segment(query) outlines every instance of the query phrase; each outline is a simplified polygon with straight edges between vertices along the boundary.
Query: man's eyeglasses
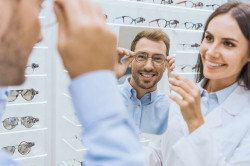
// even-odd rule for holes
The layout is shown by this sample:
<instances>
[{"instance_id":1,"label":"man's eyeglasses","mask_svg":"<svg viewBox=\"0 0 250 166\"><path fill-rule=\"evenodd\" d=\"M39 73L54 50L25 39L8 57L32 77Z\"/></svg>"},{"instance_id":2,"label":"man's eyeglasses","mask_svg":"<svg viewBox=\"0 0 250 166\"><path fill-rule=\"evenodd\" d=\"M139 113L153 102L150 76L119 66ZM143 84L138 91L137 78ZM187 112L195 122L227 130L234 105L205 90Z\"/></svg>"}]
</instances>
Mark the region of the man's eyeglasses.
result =
<instances>
[{"instance_id":1,"label":"man's eyeglasses","mask_svg":"<svg viewBox=\"0 0 250 166\"><path fill-rule=\"evenodd\" d=\"M153 3L158 4L165 4L163 5L168 4L172 4L173 2L173 0L153 0Z\"/></svg>"},{"instance_id":2,"label":"man's eyeglasses","mask_svg":"<svg viewBox=\"0 0 250 166\"><path fill-rule=\"evenodd\" d=\"M162 65L164 64L166 60L164 55L160 54L155 54L151 57L148 57L150 56L146 53L142 53L140 52L135 54L135 59L138 63L143 64L144 64L149 60L147 59L151 58L154 65Z\"/></svg>"},{"instance_id":3,"label":"man's eyeglasses","mask_svg":"<svg viewBox=\"0 0 250 166\"><path fill-rule=\"evenodd\" d=\"M26 71L25 69L26 74L28 74L34 72L35 69L38 68L39 68L39 64L33 63L31 64L26 66Z\"/></svg>"},{"instance_id":4,"label":"man's eyeglasses","mask_svg":"<svg viewBox=\"0 0 250 166\"><path fill-rule=\"evenodd\" d=\"M175 65L175 69L174 70L178 72L195 72L196 66L197 65L192 65L184 64L182 65Z\"/></svg>"},{"instance_id":5,"label":"man's eyeglasses","mask_svg":"<svg viewBox=\"0 0 250 166\"><path fill-rule=\"evenodd\" d=\"M155 23L156 22L159 28L160 27L164 28L168 26L171 28L176 28L178 23L180 22L177 20L170 20L168 21L164 19L156 19L151 21L150 20L149 25L152 23Z\"/></svg>"},{"instance_id":6,"label":"man's eyeglasses","mask_svg":"<svg viewBox=\"0 0 250 166\"><path fill-rule=\"evenodd\" d=\"M215 10L220 6L217 4L209 4L211 5L206 5L206 7L212 7L213 10Z\"/></svg>"},{"instance_id":7,"label":"man's eyeglasses","mask_svg":"<svg viewBox=\"0 0 250 166\"><path fill-rule=\"evenodd\" d=\"M16 100L19 95L20 93L22 97L27 101L31 101L34 97L34 96L38 94L39 92L33 89L25 89L23 90L9 90L8 93L9 94L8 98L8 102L12 102Z\"/></svg>"},{"instance_id":8,"label":"man's eyeglasses","mask_svg":"<svg viewBox=\"0 0 250 166\"><path fill-rule=\"evenodd\" d=\"M182 49L186 50L189 49L193 49L191 48L195 49L200 47L200 44L196 43L192 44L181 43L183 44L179 44L177 45L182 46Z\"/></svg>"},{"instance_id":9,"label":"man's eyeglasses","mask_svg":"<svg viewBox=\"0 0 250 166\"><path fill-rule=\"evenodd\" d=\"M196 7L194 8L199 7L201 8L205 5L201 2L199 2L195 3L191 1L181 1L183 2L179 2L174 5L189 7L190 8Z\"/></svg>"},{"instance_id":10,"label":"man's eyeglasses","mask_svg":"<svg viewBox=\"0 0 250 166\"><path fill-rule=\"evenodd\" d=\"M35 118L31 116L27 116L23 117L11 117L7 118L3 121L3 125L5 129L10 130L14 128L18 125L19 121L21 121L21 124L27 128L31 128L36 122L39 122L39 119L37 118Z\"/></svg>"},{"instance_id":11,"label":"man's eyeglasses","mask_svg":"<svg viewBox=\"0 0 250 166\"><path fill-rule=\"evenodd\" d=\"M201 23L195 23L189 22L185 22L184 24L186 29L194 29L198 30L202 28L203 26L203 24Z\"/></svg>"},{"instance_id":12,"label":"man's eyeglasses","mask_svg":"<svg viewBox=\"0 0 250 166\"><path fill-rule=\"evenodd\" d=\"M135 18L135 19L129 16L122 16L114 18L114 22L122 23L127 24L133 24L131 23L137 24L141 24L145 22L147 20L145 18L141 17Z\"/></svg>"},{"instance_id":13,"label":"man's eyeglasses","mask_svg":"<svg viewBox=\"0 0 250 166\"><path fill-rule=\"evenodd\" d=\"M7 146L2 148L2 150L4 150L12 155L15 153L15 149L17 148L19 153L23 155L24 155L28 154L31 150L31 146L32 148L35 144L34 142L30 142L22 141L19 145L13 146Z\"/></svg>"}]
</instances>

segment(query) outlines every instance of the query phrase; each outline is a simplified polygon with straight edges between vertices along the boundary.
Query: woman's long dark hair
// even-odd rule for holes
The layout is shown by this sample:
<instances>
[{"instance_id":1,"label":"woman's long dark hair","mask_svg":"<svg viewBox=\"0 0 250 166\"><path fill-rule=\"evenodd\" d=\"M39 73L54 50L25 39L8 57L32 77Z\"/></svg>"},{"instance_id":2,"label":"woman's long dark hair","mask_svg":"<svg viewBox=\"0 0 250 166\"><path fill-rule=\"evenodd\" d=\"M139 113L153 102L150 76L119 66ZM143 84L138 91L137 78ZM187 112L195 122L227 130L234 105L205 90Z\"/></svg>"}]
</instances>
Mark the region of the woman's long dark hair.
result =
<instances>
[{"instance_id":1,"label":"woman's long dark hair","mask_svg":"<svg viewBox=\"0 0 250 166\"><path fill-rule=\"evenodd\" d=\"M249 54L248 56L250 59L250 5L249 3L237 2L229 2L224 4L215 10L210 16L207 21L205 25L204 32L202 38L202 42L205 36L205 33L208 27L208 25L213 18L221 14L225 14L228 13L234 18L235 18L243 34L248 41ZM248 62L242 69L238 79L239 82L243 82L243 86L247 89L250 90L250 62ZM203 66L201 58L201 56L199 53L198 59L196 65L196 82L200 82L204 77L203 72Z\"/></svg>"}]
</instances>

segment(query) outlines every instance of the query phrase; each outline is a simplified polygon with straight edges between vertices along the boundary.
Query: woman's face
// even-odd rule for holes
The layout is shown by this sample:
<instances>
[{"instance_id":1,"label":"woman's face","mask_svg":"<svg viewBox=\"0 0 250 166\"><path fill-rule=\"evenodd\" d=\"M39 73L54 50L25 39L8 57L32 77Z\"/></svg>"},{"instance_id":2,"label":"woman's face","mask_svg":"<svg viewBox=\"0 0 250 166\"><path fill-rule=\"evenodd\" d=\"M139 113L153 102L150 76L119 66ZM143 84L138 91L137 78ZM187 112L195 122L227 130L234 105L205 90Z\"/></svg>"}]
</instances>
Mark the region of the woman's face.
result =
<instances>
[{"instance_id":1,"label":"woman's face","mask_svg":"<svg viewBox=\"0 0 250 166\"><path fill-rule=\"evenodd\" d=\"M229 14L222 14L215 17L211 20L205 33L205 36L203 40L200 48L200 52L203 65L203 71L205 78L212 80L216 80L227 81L228 83L232 83L236 82L241 71L243 67L249 60L248 56L249 52L248 44L249 42L245 37L241 31L239 26L236 20Z\"/></svg>"}]
</instances>

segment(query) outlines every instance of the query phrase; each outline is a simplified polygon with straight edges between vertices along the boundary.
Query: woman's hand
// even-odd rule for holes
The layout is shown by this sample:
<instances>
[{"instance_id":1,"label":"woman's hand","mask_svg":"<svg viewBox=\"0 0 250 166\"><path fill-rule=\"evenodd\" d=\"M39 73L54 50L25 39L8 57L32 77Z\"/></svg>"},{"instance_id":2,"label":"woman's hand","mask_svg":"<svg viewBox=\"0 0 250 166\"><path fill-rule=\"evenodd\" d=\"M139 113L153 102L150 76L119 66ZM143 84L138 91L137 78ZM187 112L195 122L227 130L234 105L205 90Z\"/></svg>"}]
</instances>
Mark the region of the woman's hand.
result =
<instances>
[{"instance_id":1,"label":"woman's hand","mask_svg":"<svg viewBox=\"0 0 250 166\"><path fill-rule=\"evenodd\" d=\"M201 126L203 123L204 125L204 120L202 116L200 105L200 88L198 87L193 83L187 79L180 76L180 75L173 73L171 73L172 78L169 78L170 88L173 92L174 91L179 94L182 98L176 96L172 94L168 96L179 105L184 119L188 126L190 135L194 130L195 130Z\"/></svg>"}]
</instances>

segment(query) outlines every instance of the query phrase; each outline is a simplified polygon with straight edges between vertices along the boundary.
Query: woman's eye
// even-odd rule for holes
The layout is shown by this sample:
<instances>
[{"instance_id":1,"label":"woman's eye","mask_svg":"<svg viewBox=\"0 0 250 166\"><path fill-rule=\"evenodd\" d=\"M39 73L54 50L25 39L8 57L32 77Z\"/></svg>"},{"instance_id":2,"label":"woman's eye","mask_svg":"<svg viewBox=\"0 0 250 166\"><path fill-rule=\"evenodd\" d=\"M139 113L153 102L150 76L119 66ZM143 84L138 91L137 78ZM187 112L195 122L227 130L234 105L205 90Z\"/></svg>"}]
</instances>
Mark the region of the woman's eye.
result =
<instances>
[{"instance_id":1,"label":"woman's eye","mask_svg":"<svg viewBox=\"0 0 250 166\"><path fill-rule=\"evenodd\" d=\"M232 43L227 41L223 43L225 44L223 45L229 46L227 47L232 47L236 46Z\"/></svg>"},{"instance_id":2,"label":"woman's eye","mask_svg":"<svg viewBox=\"0 0 250 166\"><path fill-rule=\"evenodd\" d=\"M212 41L212 37L208 35L204 37L207 39L205 40Z\"/></svg>"}]
</instances>

